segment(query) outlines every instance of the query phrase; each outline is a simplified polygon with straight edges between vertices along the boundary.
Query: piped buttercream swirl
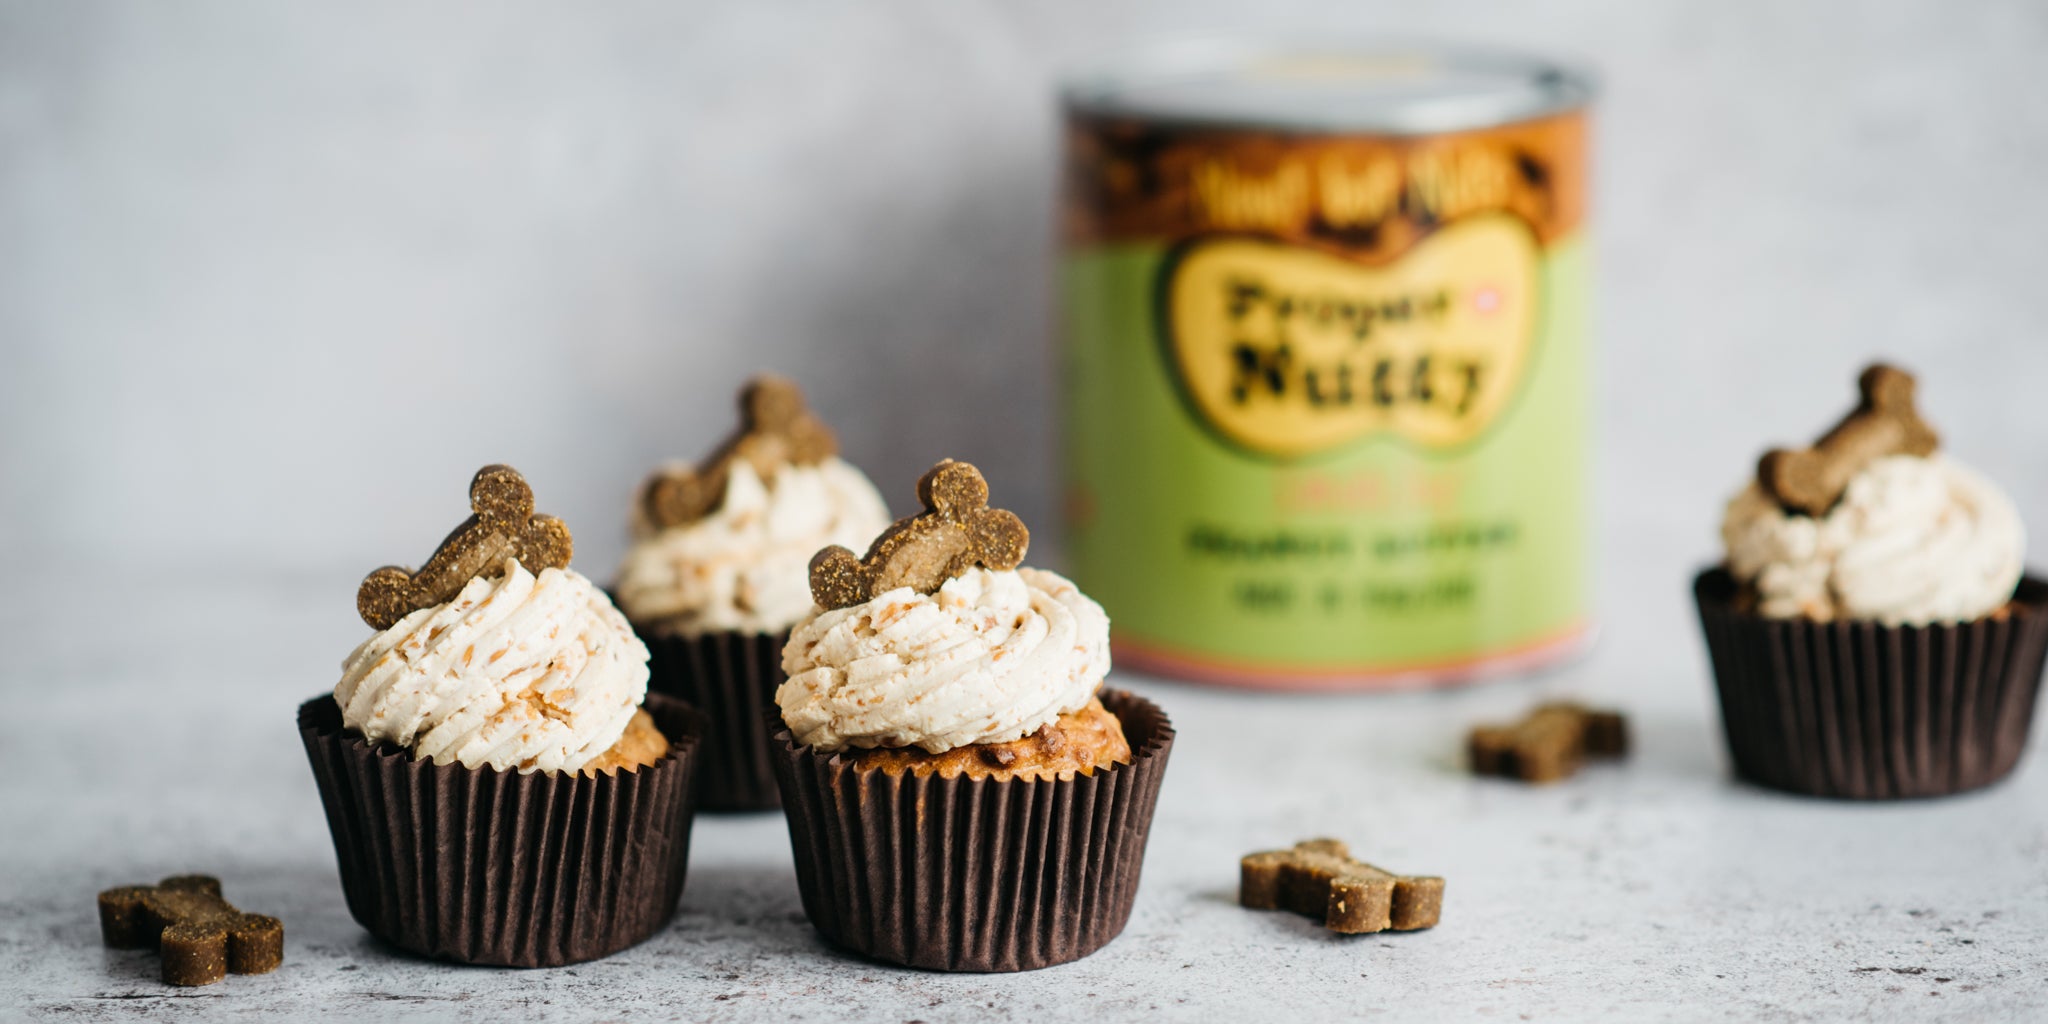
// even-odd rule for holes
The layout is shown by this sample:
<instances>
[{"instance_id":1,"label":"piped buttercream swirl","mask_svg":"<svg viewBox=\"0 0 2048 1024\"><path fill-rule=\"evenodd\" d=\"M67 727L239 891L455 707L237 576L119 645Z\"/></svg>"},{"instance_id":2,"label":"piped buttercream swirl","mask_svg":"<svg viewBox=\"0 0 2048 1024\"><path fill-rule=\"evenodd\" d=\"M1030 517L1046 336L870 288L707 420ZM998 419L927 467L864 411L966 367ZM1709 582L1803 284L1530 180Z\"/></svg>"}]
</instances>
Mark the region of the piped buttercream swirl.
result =
<instances>
[{"instance_id":1,"label":"piped buttercream swirl","mask_svg":"<svg viewBox=\"0 0 2048 1024\"><path fill-rule=\"evenodd\" d=\"M1874 460L1853 478L1835 508L1818 518L1787 512L1752 483L1728 503L1722 526L1729 572L1755 589L1760 614L1775 618L1862 619L1893 625L1974 620L2009 602L2023 571L2025 531L2011 499L1979 474L1944 458L1901 455Z\"/></svg>"},{"instance_id":2,"label":"piped buttercream swirl","mask_svg":"<svg viewBox=\"0 0 2048 1024\"><path fill-rule=\"evenodd\" d=\"M644 699L649 675L647 649L602 591L574 570L547 568L536 576L513 558L497 575L472 579L453 600L414 612L361 644L345 661L343 676L333 692L347 726L374 742L393 742L434 763L526 771L575 771L614 746Z\"/></svg>"},{"instance_id":3,"label":"piped buttercream swirl","mask_svg":"<svg viewBox=\"0 0 2048 1024\"><path fill-rule=\"evenodd\" d=\"M1028 568L999 572L976 567L926 595L904 586L860 604L819 612L796 627L784 652L785 681L775 696L797 741L828 751L852 748L917 747L934 754L970 744L1009 742L1087 705L1109 670L1108 619L1101 607L1056 573Z\"/></svg>"}]
</instances>

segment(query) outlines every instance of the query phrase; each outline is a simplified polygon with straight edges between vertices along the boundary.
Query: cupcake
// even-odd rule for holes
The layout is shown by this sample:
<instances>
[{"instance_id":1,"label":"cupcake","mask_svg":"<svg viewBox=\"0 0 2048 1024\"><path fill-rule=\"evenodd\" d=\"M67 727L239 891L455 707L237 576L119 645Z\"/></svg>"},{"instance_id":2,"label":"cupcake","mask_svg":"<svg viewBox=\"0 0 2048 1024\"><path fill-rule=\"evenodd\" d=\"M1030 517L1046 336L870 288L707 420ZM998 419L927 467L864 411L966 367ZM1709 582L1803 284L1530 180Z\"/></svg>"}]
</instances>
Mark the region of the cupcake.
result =
<instances>
[{"instance_id":1,"label":"cupcake","mask_svg":"<svg viewBox=\"0 0 2048 1024\"><path fill-rule=\"evenodd\" d=\"M949 460L936 465L918 484L924 512L888 527L861 558L841 546L821 550L810 564L810 587L818 607L795 627L782 658L788 677L774 696L780 712L776 762L805 911L828 940L867 957L915 967L959 971L1023 971L1078 959L1113 939L1128 920L1173 729L1158 707L1131 694L1101 689L1109 667L1108 620L1101 608L1058 574L1020 566L1029 536L1014 514L986 507L988 487L974 466Z\"/></svg>"},{"instance_id":2,"label":"cupcake","mask_svg":"<svg viewBox=\"0 0 2048 1024\"><path fill-rule=\"evenodd\" d=\"M889 515L879 493L860 471L838 457L833 432L807 410L801 390L784 378L762 374L749 382L740 396L741 427L700 464L666 466L644 482L633 505L633 542L617 574L612 593L652 652L652 690L679 697L699 709L707 719L699 802L709 810L773 809L778 800L762 721L782 675L781 654L790 627L813 610L807 571L810 557L824 545L863 543L889 524Z\"/></svg>"},{"instance_id":3,"label":"cupcake","mask_svg":"<svg viewBox=\"0 0 2048 1024\"><path fill-rule=\"evenodd\" d=\"M2023 750L2048 648L2048 586L2023 573L2024 529L2012 501L1990 481L1938 452L1938 435L1917 417L1913 377L1893 367L1875 364L1860 376L1861 401L1854 411L1809 449L1771 452L1726 509L1722 527L1727 559L1696 578L1695 593L1720 698L1727 739L1737 774L1762 785L1802 794L1869 799L1939 796L1989 785L2009 774Z\"/></svg>"},{"instance_id":4,"label":"cupcake","mask_svg":"<svg viewBox=\"0 0 2048 1024\"><path fill-rule=\"evenodd\" d=\"M516 470L488 465L471 481L472 512L417 573L390 566L369 574L358 591L358 611L374 633L349 655L334 691L299 708L299 726L328 818L348 906L360 925L395 946L431 957L473 964L552 966L599 958L647 938L672 916L685 880L699 718L684 702L646 694L648 652L604 593L568 566L572 539L560 520L533 514L533 494Z\"/></svg>"}]
</instances>

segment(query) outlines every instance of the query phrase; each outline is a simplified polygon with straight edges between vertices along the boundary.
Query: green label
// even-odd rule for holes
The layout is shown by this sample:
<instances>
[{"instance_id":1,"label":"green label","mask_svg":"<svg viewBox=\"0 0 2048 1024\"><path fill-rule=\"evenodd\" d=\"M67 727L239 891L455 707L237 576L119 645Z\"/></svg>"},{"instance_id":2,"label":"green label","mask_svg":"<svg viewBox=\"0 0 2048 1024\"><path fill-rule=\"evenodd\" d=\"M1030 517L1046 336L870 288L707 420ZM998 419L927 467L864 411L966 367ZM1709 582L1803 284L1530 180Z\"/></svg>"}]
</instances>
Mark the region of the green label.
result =
<instances>
[{"instance_id":1,"label":"green label","mask_svg":"<svg viewBox=\"0 0 2048 1024\"><path fill-rule=\"evenodd\" d=\"M1246 236L1203 237L1170 250L1158 244L1102 243L1071 252L1066 263L1066 469L1069 545L1077 583L1110 612L1119 649L1231 676L1440 673L1569 641L1586 626L1590 380L1586 300L1588 253L1576 235L1541 246L1510 218L1474 217L1451 224L1381 267Z\"/></svg>"}]
</instances>

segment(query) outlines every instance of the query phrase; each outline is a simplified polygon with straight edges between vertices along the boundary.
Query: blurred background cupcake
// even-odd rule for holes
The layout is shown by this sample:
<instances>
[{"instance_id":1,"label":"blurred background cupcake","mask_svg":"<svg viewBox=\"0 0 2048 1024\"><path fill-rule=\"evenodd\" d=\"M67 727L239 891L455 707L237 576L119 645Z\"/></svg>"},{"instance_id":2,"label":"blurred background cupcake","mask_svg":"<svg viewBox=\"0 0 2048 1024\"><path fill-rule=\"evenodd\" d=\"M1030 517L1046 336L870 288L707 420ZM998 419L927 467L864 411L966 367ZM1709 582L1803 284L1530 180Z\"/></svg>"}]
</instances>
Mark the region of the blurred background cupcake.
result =
<instances>
[{"instance_id":1,"label":"blurred background cupcake","mask_svg":"<svg viewBox=\"0 0 2048 1024\"><path fill-rule=\"evenodd\" d=\"M471 482L472 514L416 573L390 566L370 574L358 592L358 610L376 632L349 656L334 692L301 705L298 724L327 813L349 909L360 924L383 940L422 955L468 963L534 967L573 963L606 955L647 938L674 913L686 872L698 718L683 702L646 694L648 652L603 592L568 566L572 538L558 519L533 514L533 492L509 466L487 466Z\"/></svg>"},{"instance_id":2,"label":"blurred background cupcake","mask_svg":"<svg viewBox=\"0 0 2048 1024\"><path fill-rule=\"evenodd\" d=\"M1873 365L1860 376L1861 401L1850 415L1808 449L1772 451L1761 460L1756 477L1728 504L1721 529L1727 561L1697 577L1695 591L1720 696L1726 737L1740 776L1791 792L1854 798L1933 797L1987 785L2009 774L2024 748L2048 643L2048 587L2023 573L2025 531L2013 502L1991 481L1938 453L1938 435L1917 415L1913 377L1891 366Z\"/></svg>"},{"instance_id":3,"label":"blurred background cupcake","mask_svg":"<svg viewBox=\"0 0 2048 1024\"><path fill-rule=\"evenodd\" d=\"M932 970L1022 971L1078 959L1116 937L1129 917L1173 729L1160 708L1128 693L1100 690L1110 666L1108 620L1102 608L1057 573L1019 567L1030 538L1016 515L987 507L988 487L976 467L947 459L919 480L923 513L895 523L860 558L843 548L822 550L812 562L811 586L819 608L796 627L783 656L789 678L775 695L784 721L776 762L805 911L819 931L844 948L880 960Z\"/></svg>"},{"instance_id":4,"label":"blurred background cupcake","mask_svg":"<svg viewBox=\"0 0 2048 1024\"><path fill-rule=\"evenodd\" d=\"M771 696L782 681L781 652L791 626L812 611L807 564L816 550L834 544L864 544L889 524L885 503L862 472L838 457L834 433L808 411L802 392L789 379L765 374L751 379L740 394L741 427L697 466L670 465L652 474L635 497L632 524L634 542L624 557L612 592L652 653L652 688L694 704L708 719L699 799L706 810L770 809L778 804L764 724Z\"/></svg>"}]
</instances>

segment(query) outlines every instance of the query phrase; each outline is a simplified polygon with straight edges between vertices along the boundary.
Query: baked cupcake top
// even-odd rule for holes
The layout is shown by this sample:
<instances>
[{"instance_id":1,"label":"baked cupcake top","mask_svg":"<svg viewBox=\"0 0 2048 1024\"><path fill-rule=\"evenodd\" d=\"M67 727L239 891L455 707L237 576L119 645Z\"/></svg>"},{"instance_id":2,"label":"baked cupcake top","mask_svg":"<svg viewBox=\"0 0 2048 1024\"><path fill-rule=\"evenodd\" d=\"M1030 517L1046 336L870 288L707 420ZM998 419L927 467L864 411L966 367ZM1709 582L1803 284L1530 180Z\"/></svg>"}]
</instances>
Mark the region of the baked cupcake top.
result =
<instances>
[{"instance_id":1,"label":"baked cupcake top","mask_svg":"<svg viewBox=\"0 0 2048 1024\"><path fill-rule=\"evenodd\" d=\"M472 512L417 573L390 566L369 574L358 593L359 612L377 632L348 656L334 694L346 727L374 742L391 742L437 764L529 772L575 771L590 766L646 763L650 758L607 756L635 725L637 747L661 747L646 735L653 727L638 710L646 695L648 651L602 591L568 566L573 540L558 519L533 514L533 493L515 469L493 465L479 470L471 484Z\"/></svg>"},{"instance_id":2,"label":"baked cupcake top","mask_svg":"<svg viewBox=\"0 0 2048 1024\"><path fill-rule=\"evenodd\" d=\"M819 608L796 626L784 651L785 682L775 696L795 740L823 751L915 747L933 755L968 745L1007 743L1021 739L1090 704L1109 669L1108 620L1101 607L1056 573L1020 567L1029 534L1012 513L987 507L987 485L973 465L947 460L933 467L918 484L925 512L892 524L859 559L842 546L820 550L811 563L811 589Z\"/></svg>"},{"instance_id":3,"label":"baked cupcake top","mask_svg":"<svg viewBox=\"0 0 2048 1024\"><path fill-rule=\"evenodd\" d=\"M1727 504L1721 529L1729 572L1753 591L1758 613L1768 617L1872 620L1892 626L1975 620L1997 611L2010 600L2023 571L2024 529L2012 500L1979 474L1938 454L1938 436L1920 419L1914 406L1915 381L1903 371L1878 363L1860 376L1861 401L1853 412L1808 449L1772 451L1761 460L1756 477Z\"/></svg>"},{"instance_id":4,"label":"baked cupcake top","mask_svg":"<svg viewBox=\"0 0 2048 1024\"><path fill-rule=\"evenodd\" d=\"M634 504L634 542L620 567L614 590L625 613L641 627L688 636L717 631L777 633L806 615L813 605L807 582L807 561L820 547L864 541L889 524L887 509L875 488L859 470L837 457L836 440L829 429L807 410L801 391L785 378L762 374L750 381L740 396L741 428L698 466L671 465L658 470L642 486Z\"/></svg>"}]
</instances>

